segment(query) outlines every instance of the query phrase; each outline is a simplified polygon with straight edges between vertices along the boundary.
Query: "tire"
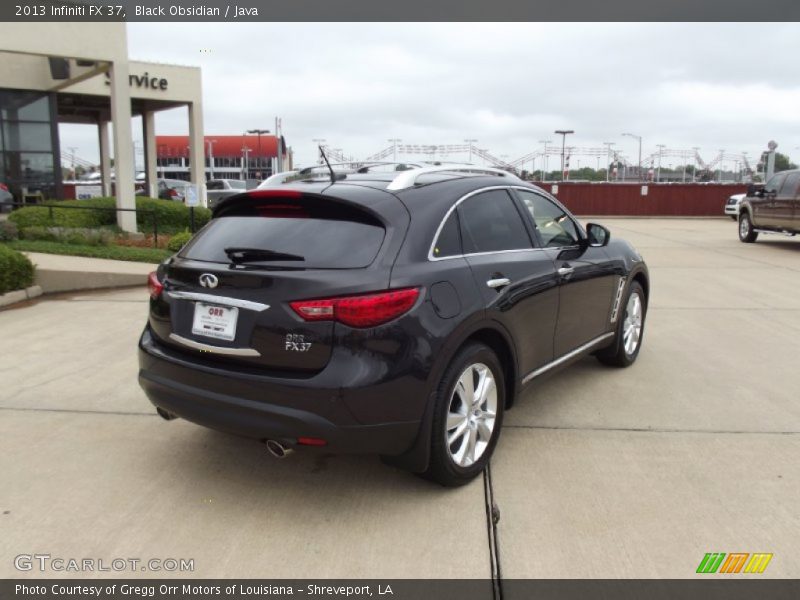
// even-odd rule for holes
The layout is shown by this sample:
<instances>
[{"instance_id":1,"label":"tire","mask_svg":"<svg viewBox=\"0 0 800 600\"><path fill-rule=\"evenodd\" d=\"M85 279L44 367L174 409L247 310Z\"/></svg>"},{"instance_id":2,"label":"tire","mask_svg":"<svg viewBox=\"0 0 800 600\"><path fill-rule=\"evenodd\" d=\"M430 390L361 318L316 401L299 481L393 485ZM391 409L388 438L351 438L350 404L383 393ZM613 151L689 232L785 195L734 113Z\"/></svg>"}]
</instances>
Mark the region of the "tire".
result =
<instances>
[{"instance_id":1,"label":"tire","mask_svg":"<svg viewBox=\"0 0 800 600\"><path fill-rule=\"evenodd\" d=\"M758 236L758 232L755 232L749 212L743 211L739 216L739 238L742 243L751 243L755 242Z\"/></svg>"},{"instance_id":2,"label":"tire","mask_svg":"<svg viewBox=\"0 0 800 600\"><path fill-rule=\"evenodd\" d=\"M506 397L506 386L503 369L495 353L485 345L471 342L457 353L443 375L436 393L431 432L431 449L429 467L421 476L447 487L453 487L466 484L482 472L490 460L500 434ZM493 389L488 387L476 404L469 405L469 391L465 394L462 390L471 388L473 393L487 381L494 381ZM455 435L458 428L463 428L461 435ZM474 452L470 460L470 448Z\"/></svg>"},{"instance_id":3,"label":"tire","mask_svg":"<svg viewBox=\"0 0 800 600\"><path fill-rule=\"evenodd\" d=\"M606 365L623 368L631 365L636 361L642 344L647 306L647 300L642 286L635 281L630 284L628 291L620 308L622 313L618 318L617 329L613 344L597 353L598 360Z\"/></svg>"}]
</instances>

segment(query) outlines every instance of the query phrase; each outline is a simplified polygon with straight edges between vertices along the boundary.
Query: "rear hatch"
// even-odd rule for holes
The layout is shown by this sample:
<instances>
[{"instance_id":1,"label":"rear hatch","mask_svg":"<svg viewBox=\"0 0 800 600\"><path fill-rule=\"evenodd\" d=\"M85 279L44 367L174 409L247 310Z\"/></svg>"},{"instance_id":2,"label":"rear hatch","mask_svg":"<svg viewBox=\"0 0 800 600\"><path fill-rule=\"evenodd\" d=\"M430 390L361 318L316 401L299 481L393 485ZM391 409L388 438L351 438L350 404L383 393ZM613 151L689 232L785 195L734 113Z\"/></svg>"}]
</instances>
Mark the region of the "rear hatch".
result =
<instances>
[{"instance_id":1,"label":"rear hatch","mask_svg":"<svg viewBox=\"0 0 800 600\"><path fill-rule=\"evenodd\" d=\"M161 295L151 303L150 327L162 343L203 360L285 372L313 373L325 367L332 352L335 324L331 321L306 321L289 306L292 301L345 296L388 287L389 271L376 263L387 235L387 224L368 210L330 198L287 192L276 194L259 191L226 200L218 213L176 256L158 270L163 287Z\"/></svg>"}]
</instances>

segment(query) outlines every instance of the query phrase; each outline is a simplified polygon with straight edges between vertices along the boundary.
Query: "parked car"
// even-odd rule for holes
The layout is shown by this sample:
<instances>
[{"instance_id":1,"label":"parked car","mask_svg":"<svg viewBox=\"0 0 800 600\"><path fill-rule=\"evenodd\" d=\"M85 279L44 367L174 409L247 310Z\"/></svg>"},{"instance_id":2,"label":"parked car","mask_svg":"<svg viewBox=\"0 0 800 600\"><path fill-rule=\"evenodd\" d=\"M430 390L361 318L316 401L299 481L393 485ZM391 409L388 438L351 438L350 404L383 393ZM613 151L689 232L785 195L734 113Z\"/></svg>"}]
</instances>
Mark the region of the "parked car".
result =
<instances>
[{"instance_id":1,"label":"parked car","mask_svg":"<svg viewBox=\"0 0 800 600\"><path fill-rule=\"evenodd\" d=\"M13 207L14 199L6 184L0 182L0 212L4 212L11 211Z\"/></svg>"},{"instance_id":2,"label":"parked car","mask_svg":"<svg viewBox=\"0 0 800 600\"><path fill-rule=\"evenodd\" d=\"M760 233L784 233L793 236L800 232L800 170L790 170L777 173L771 177L763 187L749 195L741 202L739 213L739 240L746 243L754 243Z\"/></svg>"},{"instance_id":3,"label":"parked car","mask_svg":"<svg viewBox=\"0 0 800 600\"><path fill-rule=\"evenodd\" d=\"M246 182L242 180L224 179L210 179L206 184L208 208L213 209L219 201L229 196L245 191L248 188Z\"/></svg>"},{"instance_id":4,"label":"parked car","mask_svg":"<svg viewBox=\"0 0 800 600\"><path fill-rule=\"evenodd\" d=\"M275 456L284 456L297 447L379 454L387 461L446 485L464 484L482 471L495 449L505 412L529 383L591 353L608 366L627 367L636 361L641 346L649 293L648 269L638 251L597 223L583 227L556 198L506 172L471 166L433 166L398 172L332 174L328 180L297 181L226 198L218 204L208 225L149 276L150 314L139 342L139 384L165 420L181 417L201 425L261 440Z\"/></svg>"},{"instance_id":5,"label":"parked car","mask_svg":"<svg viewBox=\"0 0 800 600\"><path fill-rule=\"evenodd\" d=\"M746 194L734 194L729 197L724 207L724 214L730 216L734 220L738 220L740 203L746 196Z\"/></svg>"},{"instance_id":6,"label":"parked car","mask_svg":"<svg viewBox=\"0 0 800 600\"><path fill-rule=\"evenodd\" d=\"M180 180L158 178L158 197L162 199L171 200L182 202L184 201L187 186L191 185L191 182Z\"/></svg>"}]
</instances>

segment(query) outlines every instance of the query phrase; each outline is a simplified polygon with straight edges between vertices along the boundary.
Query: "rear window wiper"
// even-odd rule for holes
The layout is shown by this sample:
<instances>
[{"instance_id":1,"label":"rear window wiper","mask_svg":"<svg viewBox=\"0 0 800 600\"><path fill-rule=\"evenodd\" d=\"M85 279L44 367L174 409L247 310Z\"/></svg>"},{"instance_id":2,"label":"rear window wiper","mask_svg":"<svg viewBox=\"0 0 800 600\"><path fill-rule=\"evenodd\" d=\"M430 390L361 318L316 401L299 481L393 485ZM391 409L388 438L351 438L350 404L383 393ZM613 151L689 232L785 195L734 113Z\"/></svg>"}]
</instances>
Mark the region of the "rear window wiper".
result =
<instances>
[{"instance_id":1,"label":"rear window wiper","mask_svg":"<svg viewBox=\"0 0 800 600\"><path fill-rule=\"evenodd\" d=\"M303 256L266 249L239 247L228 247L223 250L229 258L236 263L259 261L306 261Z\"/></svg>"}]
</instances>

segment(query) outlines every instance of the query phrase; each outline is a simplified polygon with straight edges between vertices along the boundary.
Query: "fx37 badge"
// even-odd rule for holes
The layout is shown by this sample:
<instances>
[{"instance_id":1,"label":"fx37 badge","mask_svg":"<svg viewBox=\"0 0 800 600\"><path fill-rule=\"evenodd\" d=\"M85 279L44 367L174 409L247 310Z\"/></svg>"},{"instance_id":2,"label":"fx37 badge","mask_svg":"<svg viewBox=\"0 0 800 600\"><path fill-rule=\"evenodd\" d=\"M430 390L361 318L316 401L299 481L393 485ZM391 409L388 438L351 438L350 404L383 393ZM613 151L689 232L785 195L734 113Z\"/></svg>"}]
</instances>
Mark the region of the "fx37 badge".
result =
<instances>
[{"instance_id":1,"label":"fx37 badge","mask_svg":"<svg viewBox=\"0 0 800 600\"><path fill-rule=\"evenodd\" d=\"M306 352L312 347L312 342L306 342L304 336L299 334L287 334L285 340L285 351Z\"/></svg>"}]
</instances>

